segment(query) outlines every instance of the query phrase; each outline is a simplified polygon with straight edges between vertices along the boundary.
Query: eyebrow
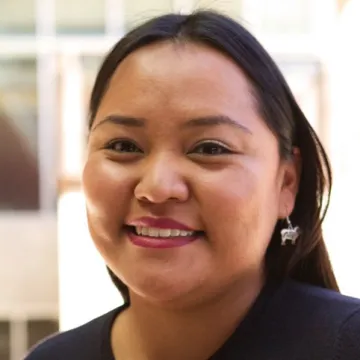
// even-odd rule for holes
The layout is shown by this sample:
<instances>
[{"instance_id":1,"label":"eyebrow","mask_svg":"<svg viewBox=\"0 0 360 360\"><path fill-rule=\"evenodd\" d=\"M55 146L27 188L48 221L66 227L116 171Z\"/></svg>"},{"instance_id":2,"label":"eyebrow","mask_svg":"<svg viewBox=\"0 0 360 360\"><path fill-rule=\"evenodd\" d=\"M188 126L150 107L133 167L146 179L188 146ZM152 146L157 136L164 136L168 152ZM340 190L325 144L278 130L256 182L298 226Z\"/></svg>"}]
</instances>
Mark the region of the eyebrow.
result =
<instances>
[{"instance_id":1,"label":"eyebrow","mask_svg":"<svg viewBox=\"0 0 360 360\"><path fill-rule=\"evenodd\" d=\"M199 127L216 126L225 125L234 127L242 130L246 132L247 133L252 134L252 133L249 128L248 128L242 124L235 120L225 115L216 115L212 116L208 116L196 118L190 120L183 125L185 127Z\"/></svg>"},{"instance_id":2,"label":"eyebrow","mask_svg":"<svg viewBox=\"0 0 360 360\"><path fill-rule=\"evenodd\" d=\"M145 119L137 118L128 116L114 115L111 115L107 116L92 128L91 131L93 131L99 127L106 124L112 124L125 126L130 127L144 127L145 125Z\"/></svg>"},{"instance_id":3,"label":"eyebrow","mask_svg":"<svg viewBox=\"0 0 360 360\"><path fill-rule=\"evenodd\" d=\"M231 126L244 131L247 133L252 134L250 129L233 119L225 115L215 115L211 116L207 116L195 118L191 119L181 126L185 128L200 127L211 127L223 125ZM142 118L137 118L129 116L115 115L110 115L105 117L102 121L95 125L91 131L93 131L99 127L108 123L130 127L135 127L137 128L145 126L146 120Z\"/></svg>"}]
</instances>

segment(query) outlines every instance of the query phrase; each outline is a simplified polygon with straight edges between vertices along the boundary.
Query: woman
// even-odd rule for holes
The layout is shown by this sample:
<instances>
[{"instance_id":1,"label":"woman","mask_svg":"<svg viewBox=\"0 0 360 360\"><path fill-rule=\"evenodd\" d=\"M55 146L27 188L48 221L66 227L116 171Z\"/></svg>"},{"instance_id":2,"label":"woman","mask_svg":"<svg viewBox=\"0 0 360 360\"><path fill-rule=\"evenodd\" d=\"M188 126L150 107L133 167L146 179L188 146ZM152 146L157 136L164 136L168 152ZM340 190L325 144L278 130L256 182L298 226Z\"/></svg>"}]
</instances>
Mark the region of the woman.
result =
<instances>
[{"instance_id":1,"label":"woman","mask_svg":"<svg viewBox=\"0 0 360 360\"><path fill-rule=\"evenodd\" d=\"M48 359L133 360L276 359L347 360L360 359L360 301L340 295L325 246L321 228L322 208L326 209L331 187L331 174L327 157L319 140L298 106L282 75L269 55L244 28L232 20L216 13L200 11L191 15L167 15L156 18L133 30L118 43L106 58L96 80L91 99L90 112L88 156L83 175L89 226L94 243L106 262L112 279L125 299L125 305L81 327L46 340L28 356L28 360Z\"/></svg>"}]
</instances>

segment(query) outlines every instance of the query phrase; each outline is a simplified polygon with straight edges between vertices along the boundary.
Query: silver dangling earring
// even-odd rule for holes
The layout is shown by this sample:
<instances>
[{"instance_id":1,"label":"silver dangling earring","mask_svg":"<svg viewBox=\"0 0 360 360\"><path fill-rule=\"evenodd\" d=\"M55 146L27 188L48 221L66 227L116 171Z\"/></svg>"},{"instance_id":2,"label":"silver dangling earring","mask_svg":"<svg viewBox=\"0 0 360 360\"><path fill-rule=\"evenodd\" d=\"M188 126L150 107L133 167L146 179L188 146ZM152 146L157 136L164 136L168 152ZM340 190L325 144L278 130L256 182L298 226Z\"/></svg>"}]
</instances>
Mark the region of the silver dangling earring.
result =
<instances>
[{"instance_id":1,"label":"silver dangling earring","mask_svg":"<svg viewBox=\"0 0 360 360\"><path fill-rule=\"evenodd\" d=\"M281 245L284 246L287 244L287 241L290 241L292 245L295 245L297 240L300 235L300 229L298 226L294 227L293 227L289 217L286 218L287 224L287 228L282 229L281 232Z\"/></svg>"}]
</instances>

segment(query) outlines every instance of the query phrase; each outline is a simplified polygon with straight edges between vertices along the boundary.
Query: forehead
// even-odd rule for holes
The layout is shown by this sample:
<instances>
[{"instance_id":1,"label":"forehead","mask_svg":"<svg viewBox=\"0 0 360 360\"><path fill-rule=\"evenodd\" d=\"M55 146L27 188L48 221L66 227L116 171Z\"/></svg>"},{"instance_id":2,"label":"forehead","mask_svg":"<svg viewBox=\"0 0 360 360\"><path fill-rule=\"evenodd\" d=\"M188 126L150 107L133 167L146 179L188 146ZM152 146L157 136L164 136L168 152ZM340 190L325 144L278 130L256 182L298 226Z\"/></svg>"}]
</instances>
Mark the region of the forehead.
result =
<instances>
[{"instance_id":1,"label":"forehead","mask_svg":"<svg viewBox=\"0 0 360 360\"><path fill-rule=\"evenodd\" d=\"M254 103L250 84L242 71L234 61L220 52L205 45L190 43L180 43L165 42L147 46L135 51L123 60L116 70L110 81L109 86L100 105L97 118L106 115L110 112L140 117L146 117L154 112L167 112L180 113L185 116L201 116L205 113L211 114L229 112L242 112L253 111Z\"/></svg>"}]
</instances>

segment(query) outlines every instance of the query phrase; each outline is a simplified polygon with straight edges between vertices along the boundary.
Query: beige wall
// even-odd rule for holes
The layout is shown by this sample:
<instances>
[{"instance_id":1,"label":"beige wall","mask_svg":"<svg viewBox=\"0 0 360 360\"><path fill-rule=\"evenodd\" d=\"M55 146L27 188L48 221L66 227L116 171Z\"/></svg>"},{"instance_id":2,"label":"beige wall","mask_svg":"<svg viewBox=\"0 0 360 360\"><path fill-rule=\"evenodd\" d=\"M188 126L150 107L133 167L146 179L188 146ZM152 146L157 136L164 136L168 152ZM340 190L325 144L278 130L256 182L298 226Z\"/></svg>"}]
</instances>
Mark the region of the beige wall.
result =
<instances>
[{"instance_id":1,"label":"beige wall","mask_svg":"<svg viewBox=\"0 0 360 360\"><path fill-rule=\"evenodd\" d=\"M49 216L31 215L17 215L0 215L0 282L1 286L0 307L0 318L11 316L16 318L56 316L58 307L58 285L56 229L56 215Z\"/></svg>"},{"instance_id":2,"label":"beige wall","mask_svg":"<svg viewBox=\"0 0 360 360\"><path fill-rule=\"evenodd\" d=\"M2 0L0 3L0 24L5 27L34 27L35 21L35 0Z\"/></svg>"},{"instance_id":3,"label":"beige wall","mask_svg":"<svg viewBox=\"0 0 360 360\"><path fill-rule=\"evenodd\" d=\"M80 28L87 27L91 28L96 27L101 27L104 25L105 1L103 0L55 0L56 8L55 7L56 13L57 26L61 27Z\"/></svg>"},{"instance_id":4,"label":"beige wall","mask_svg":"<svg viewBox=\"0 0 360 360\"><path fill-rule=\"evenodd\" d=\"M223 12L235 18L239 18L242 8L242 1L240 0L197 0L199 1L194 1L194 8L204 8L213 9L218 11Z\"/></svg>"}]
</instances>

